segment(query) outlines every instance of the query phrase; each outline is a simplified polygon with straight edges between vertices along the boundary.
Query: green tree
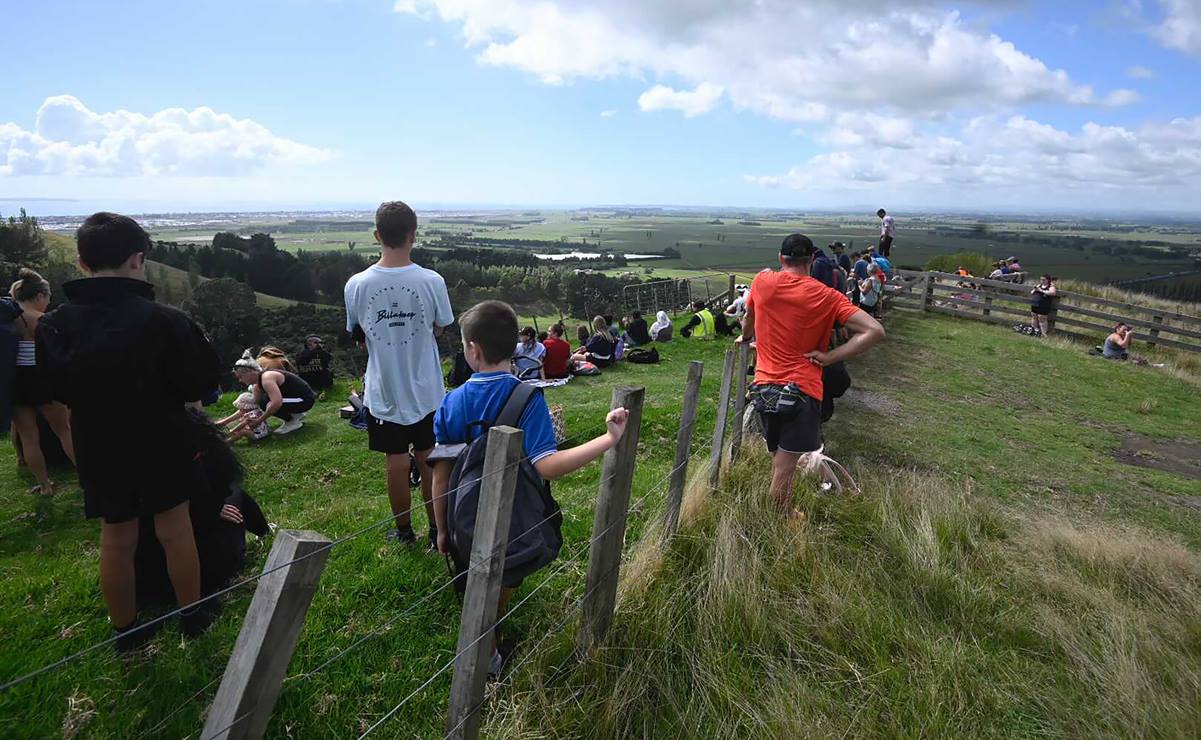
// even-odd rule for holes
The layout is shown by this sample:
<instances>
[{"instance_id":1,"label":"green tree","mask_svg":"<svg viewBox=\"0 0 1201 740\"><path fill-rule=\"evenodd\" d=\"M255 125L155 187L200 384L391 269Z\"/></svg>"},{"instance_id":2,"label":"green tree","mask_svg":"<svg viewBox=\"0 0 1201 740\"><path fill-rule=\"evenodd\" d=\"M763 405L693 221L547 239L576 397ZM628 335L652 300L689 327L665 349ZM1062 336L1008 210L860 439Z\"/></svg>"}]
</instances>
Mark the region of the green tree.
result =
<instances>
[{"instance_id":1,"label":"green tree","mask_svg":"<svg viewBox=\"0 0 1201 740\"><path fill-rule=\"evenodd\" d=\"M991 262L985 255L973 252L962 251L951 255L941 255L930 260L926 266L926 270L953 273L961 266L968 270L973 276L986 277L992 270Z\"/></svg>"},{"instance_id":2,"label":"green tree","mask_svg":"<svg viewBox=\"0 0 1201 740\"><path fill-rule=\"evenodd\" d=\"M247 285L231 278L220 278L199 284L192 291L191 297L181 306L204 330L224 363L231 367L243 350L258 343L261 337L260 316L253 290Z\"/></svg>"},{"instance_id":3,"label":"green tree","mask_svg":"<svg viewBox=\"0 0 1201 740\"><path fill-rule=\"evenodd\" d=\"M35 217L28 216L25 210L21 209L18 217L11 216L5 221L0 219L0 275L5 286L16 278L21 267L28 267L39 270L45 267L49 256L43 233Z\"/></svg>"}]
</instances>

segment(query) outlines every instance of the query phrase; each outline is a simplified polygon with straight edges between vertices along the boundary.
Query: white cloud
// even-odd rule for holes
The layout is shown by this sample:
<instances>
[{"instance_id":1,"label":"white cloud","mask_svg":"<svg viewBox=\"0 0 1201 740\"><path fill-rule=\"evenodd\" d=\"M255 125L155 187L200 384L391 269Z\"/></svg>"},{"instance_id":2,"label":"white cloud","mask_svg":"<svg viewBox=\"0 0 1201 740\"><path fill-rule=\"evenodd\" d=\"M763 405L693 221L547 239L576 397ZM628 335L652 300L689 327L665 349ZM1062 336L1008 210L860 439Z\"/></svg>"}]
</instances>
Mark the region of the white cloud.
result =
<instances>
[{"instance_id":1,"label":"white cloud","mask_svg":"<svg viewBox=\"0 0 1201 740\"><path fill-rule=\"evenodd\" d=\"M401 0L396 9L457 24L482 63L524 70L551 84L562 84L576 79L619 76L659 78L651 100L675 100L682 94L666 85L677 80L695 91L721 89L733 106L788 121L809 122L829 117L830 111L871 110L930 117L970 107L1001 107L1037 102L1083 105L1122 105L1134 100L1129 90L1100 93L994 35L941 10L934 0L694 0L676 3L649 3L642 0Z\"/></svg>"},{"instance_id":2,"label":"white cloud","mask_svg":"<svg viewBox=\"0 0 1201 740\"><path fill-rule=\"evenodd\" d=\"M331 152L277 136L259 123L216 112L206 106L190 110L170 108L149 115L121 110L103 113L93 112L72 95L49 96L38 109L35 130L28 131L13 123L0 124L0 175L197 176L241 176L268 165L308 165L328 160Z\"/></svg>"},{"instance_id":3,"label":"white cloud","mask_svg":"<svg viewBox=\"0 0 1201 740\"><path fill-rule=\"evenodd\" d=\"M1092 203L1106 195L1139 194L1141 203L1152 204L1160 201L1197 202L1201 197L1201 117L1184 118L1134 129L1089 123L1072 133L1019 115L1003 117L989 115L968 120L953 133L915 132L906 147L888 147L870 138L881 126L865 125L853 136L844 136L833 151L818 155L780 175L745 175L747 181L763 186L818 191L835 187L849 191L888 193L940 192L951 197L985 191L1003 200L1006 193L1022 195L1029 204L1045 193L1059 202Z\"/></svg>"},{"instance_id":4,"label":"white cloud","mask_svg":"<svg viewBox=\"0 0 1201 740\"><path fill-rule=\"evenodd\" d=\"M618 110L612 109L608 109L600 112L600 117L605 118L611 118L617 115Z\"/></svg>"},{"instance_id":5,"label":"white cloud","mask_svg":"<svg viewBox=\"0 0 1201 740\"><path fill-rule=\"evenodd\" d=\"M1139 65L1135 65L1128 68L1126 71L1127 76L1133 79L1153 79L1157 76L1154 71L1146 67Z\"/></svg>"},{"instance_id":6,"label":"white cloud","mask_svg":"<svg viewBox=\"0 0 1201 740\"><path fill-rule=\"evenodd\" d=\"M709 111L717 104L724 92L721 86L708 83L702 83L691 91L674 89L664 85L656 85L641 94L638 99L639 108L643 111L678 110L688 117L693 117Z\"/></svg>"},{"instance_id":7,"label":"white cloud","mask_svg":"<svg viewBox=\"0 0 1201 740\"><path fill-rule=\"evenodd\" d=\"M1201 3L1197 0L1158 0L1163 14L1162 20L1151 28L1152 34L1165 46L1201 57Z\"/></svg>"}]
</instances>

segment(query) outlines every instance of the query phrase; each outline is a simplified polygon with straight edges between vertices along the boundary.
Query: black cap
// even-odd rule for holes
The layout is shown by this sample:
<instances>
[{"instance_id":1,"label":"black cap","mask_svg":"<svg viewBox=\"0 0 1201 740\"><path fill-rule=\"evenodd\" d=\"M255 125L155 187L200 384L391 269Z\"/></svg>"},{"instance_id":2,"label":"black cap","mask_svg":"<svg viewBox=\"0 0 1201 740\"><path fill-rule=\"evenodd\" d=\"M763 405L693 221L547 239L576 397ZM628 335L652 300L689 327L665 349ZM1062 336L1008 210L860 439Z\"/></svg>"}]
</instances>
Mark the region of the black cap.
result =
<instances>
[{"instance_id":1,"label":"black cap","mask_svg":"<svg viewBox=\"0 0 1201 740\"><path fill-rule=\"evenodd\" d=\"M798 233L794 233L786 237L783 241L780 250L780 255L800 259L806 259L812 257L816 250L815 246L807 236Z\"/></svg>"}]
</instances>

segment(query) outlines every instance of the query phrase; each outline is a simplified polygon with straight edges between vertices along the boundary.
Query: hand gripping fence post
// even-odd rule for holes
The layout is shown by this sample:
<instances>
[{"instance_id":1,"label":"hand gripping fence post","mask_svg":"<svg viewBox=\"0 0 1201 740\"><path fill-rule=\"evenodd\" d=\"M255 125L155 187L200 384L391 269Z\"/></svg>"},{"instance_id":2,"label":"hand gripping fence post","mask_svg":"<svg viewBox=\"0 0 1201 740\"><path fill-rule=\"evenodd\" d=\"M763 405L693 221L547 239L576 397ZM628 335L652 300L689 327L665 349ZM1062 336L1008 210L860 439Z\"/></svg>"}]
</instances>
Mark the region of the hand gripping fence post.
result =
<instances>
[{"instance_id":1,"label":"hand gripping fence post","mask_svg":"<svg viewBox=\"0 0 1201 740\"><path fill-rule=\"evenodd\" d=\"M260 578L200 737L211 739L259 738L263 736L312 599L328 557L331 540L316 532L301 530L280 530L276 534L274 543L264 566L264 571L295 561Z\"/></svg>"},{"instance_id":2,"label":"hand gripping fence post","mask_svg":"<svg viewBox=\"0 0 1201 740\"><path fill-rule=\"evenodd\" d=\"M709 467L709 481L711 487L715 487L719 479L725 432L728 417L732 378L734 371L735 352L731 349L726 352L720 389Z\"/></svg>"},{"instance_id":3,"label":"hand gripping fence post","mask_svg":"<svg viewBox=\"0 0 1201 740\"><path fill-rule=\"evenodd\" d=\"M447 719L448 738L475 740L479 736L480 718L488 669L493 648L492 640L482 637L494 627L496 620L515 489L519 471L516 464L522 456L522 430L501 426L489 429L481 488L477 506L476 523L470 560L472 569L469 574L463 604L460 630Z\"/></svg>"},{"instance_id":4,"label":"hand gripping fence post","mask_svg":"<svg viewBox=\"0 0 1201 740\"><path fill-rule=\"evenodd\" d=\"M582 600L581 621L577 649L580 656L586 655L590 648L602 641L610 625L615 605L619 566L622 553L640 429L644 395L644 387L617 387L613 391L611 408L625 407L629 413L626 431L617 445L606 452L603 459L601 481L592 532L599 533L591 544L586 582L586 597Z\"/></svg>"},{"instance_id":5,"label":"hand gripping fence post","mask_svg":"<svg viewBox=\"0 0 1201 740\"><path fill-rule=\"evenodd\" d=\"M737 346L737 374L735 378L735 386L733 424L731 432L730 461L736 460L739 454L743 438L743 418L746 404L747 386L747 376L749 348L747 342L740 342Z\"/></svg>"},{"instance_id":6,"label":"hand gripping fence post","mask_svg":"<svg viewBox=\"0 0 1201 740\"><path fill-rule=\"evenodd\" d=\"M690 361L682 411L665 511L664 542L669 541L676 531L687 474L687 465L690 455L691 441L695 425L696 412L703 370L703 363L699 361Z\"/></svg>"}]
</instances>

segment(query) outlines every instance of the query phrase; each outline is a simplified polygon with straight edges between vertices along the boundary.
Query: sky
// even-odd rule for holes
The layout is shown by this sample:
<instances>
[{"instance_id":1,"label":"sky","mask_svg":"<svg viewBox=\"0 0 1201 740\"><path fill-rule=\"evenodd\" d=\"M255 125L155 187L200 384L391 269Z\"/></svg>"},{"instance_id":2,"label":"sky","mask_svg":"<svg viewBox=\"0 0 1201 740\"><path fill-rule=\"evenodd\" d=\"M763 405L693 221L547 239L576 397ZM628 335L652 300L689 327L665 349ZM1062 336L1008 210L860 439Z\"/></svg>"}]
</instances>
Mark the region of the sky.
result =
<instances>
[{"instance_id":1,"label":"sky","mask_svg":"<svg viewBox=\"0 0 1201 740\"><path fill-rule=\"evenodd\" d=\"M206 0L200 2L43 0L7 5L3 94L0 98L0 212L81 213L103 208L131 212L365 207L397 197L420 206L566 206L642 204L812 209L1159 212L1201 216L1201 0L1061 0L1057 2L897 0Z\"/></svg>"}]
</instances>

